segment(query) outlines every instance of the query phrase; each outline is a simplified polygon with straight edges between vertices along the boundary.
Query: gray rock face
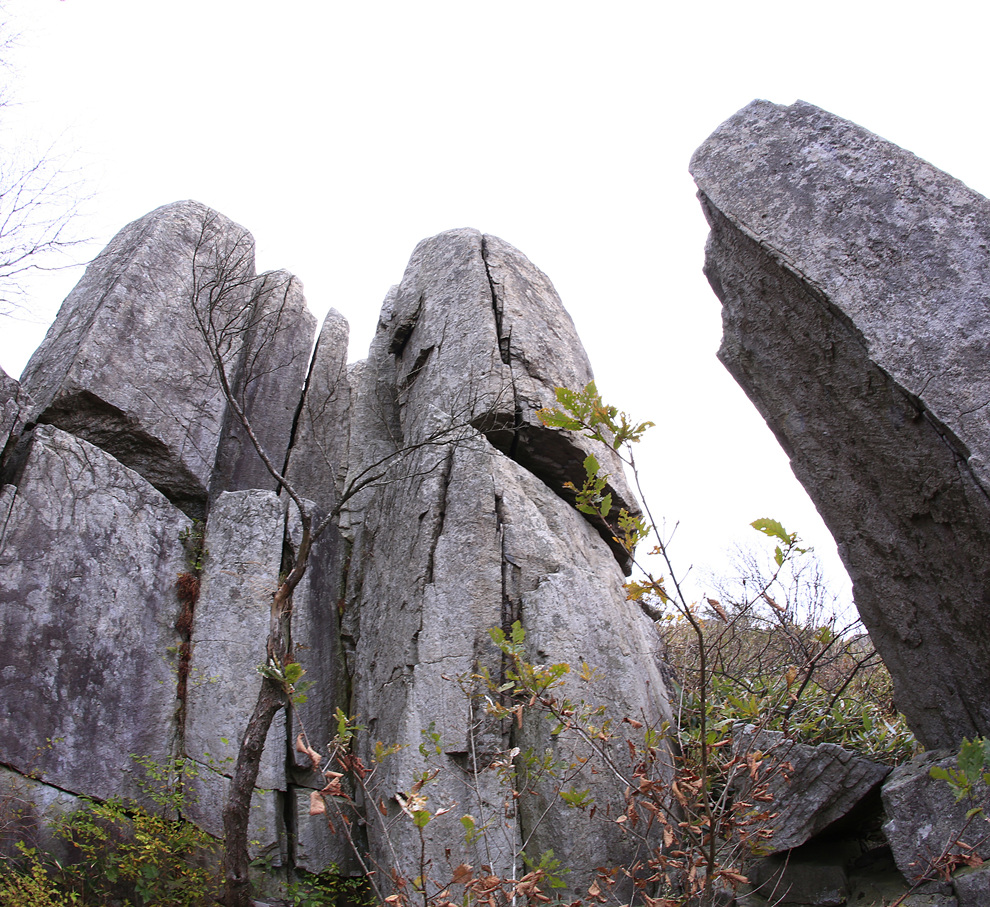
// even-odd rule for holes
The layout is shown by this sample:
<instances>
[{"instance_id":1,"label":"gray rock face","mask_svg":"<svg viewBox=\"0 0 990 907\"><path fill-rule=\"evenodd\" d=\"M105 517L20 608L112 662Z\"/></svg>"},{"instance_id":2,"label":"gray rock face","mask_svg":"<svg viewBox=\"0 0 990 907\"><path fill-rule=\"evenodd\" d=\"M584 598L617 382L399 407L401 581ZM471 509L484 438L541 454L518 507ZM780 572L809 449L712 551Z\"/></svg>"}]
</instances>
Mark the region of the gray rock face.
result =
<instances>
[{"instance_id":1,"label":"gray rock face","mask_svg":"<svg viewBox=\"0 0 990 907\"><path fill-rule=\"evenodd\" d=\"M301 495L315 502L328 512L337 502L342 491L348 462L350 389L347 364L349 329L346 319L332 308L324 320L313 357L288 466L288 477Z\"/></svg>"},{"instance_id":2,"label":"gray rock face","mask_svg":"<svg viewBox=\"0 0 990 907\"><path fill-rule=\"evenodd\" d=\"M946 782L931 778L929 772L932 765L955 768L955 757L936 751L923 754L894 769L882 790L886 822L883 829L898 867L909 881L928 871L932 862L945 852L956 853L971 852L954 842L960 839L971 847L974 855L990 860L990 847L986 842L990 831L990 819L983 815L976 815L971 822L966 820L966 812L975 805L966 801L956 802L952 789Z\"/></svg>"},{"instance_id":3,"label":"gray rock face","mask_svg":"<svg viewBox=\"0 0 990 907\"><path fill-rule=\"evenodd\" d=\"M990 510L987 459L990 454L990 382L985 353L990 337L990 202L927 163L855 125L802 102L786 108L757 100L727 121L697 150L691 166L710 228L705 273L723 304L723 342L718 356L750 396L791 458L792 467L832 531L853 581L857 607L895 681L897 703L925 746L957 745L961 737L990 733L990 652L985 645L990 609Z\"/></svg>"},{"instance_id":4,"label":"gray rock face","mask_svg":"<svg viewBox=\"0 0 990 907\"><path fill-rule=\"evenodd\" d=\"M983 907L990 902L990 865L985 865L976 869L969 869L961 871L953 877L953 885L958 901L958 907Z\"/></svg>"},{"instance_id":5,"label":"gray rock face","mask_svg":"<svg viewBox=\"0 0 990 907\"><path fill-rule=\"evenodd\" d=\"M533 660L598 666L607 679L597 693L612 709L657 723L669 717L655 630L638 608L625 600L620 566L600 535L530 465L505 432L530 418L537 403L552 402L551 380L574 381L584 357L580 350L548 350L540 372L539 351L531 350L530 376L516 358L500 312L521 326L525 309L531 321L525 330L537 335L545 321L558 326L567 320L544 278L512 248L499 244L500 307L495 308L484 251L490 240L470 231L452 231L417 246L402 284L388 296L368 362L357 372L352 386L351 477L401 444L419 445L360 499L344 615L344 633L355 640L352 671L355 707L372 740L412 743L380 768L384 791L408 792L416 776L439 766L441 773L424 789L431 807L452 810L432 823L426 852L437 878L462 861L511 875L525 839L528 853L563 852L577 869L568 885L586 888L595 866L621 862L632 846L617 827L588 834L588 813L564 807L551 783L533 783L537 793L516 804L498 771L516 747L559 748L561 759L572 755L566 744L549 739L546 720L534 717L520 728L504 728L484 715L483 700L471 700L471 674L483 668L498 678L504 666L487 630L522 621ZM404 871L417 875L418 835L410 822L401 820L399 802L386 798L394 847ZM611 778L582 772L573 784L590 788L600 810L616 813L625 809L624 790ZM492 826L484 852L465 842L458 820L464 813ZM388 853L377 823L368 823L373 854ZM575 458L582 442L573 438L566 457ZM516 394L520 384L530 388L526 402ZM518 326L512 335L527 350ZM526 309L531 296L542 302Z\"/></svg>"},{"instance_id":6,"label":"gray rock face","mask_svg":"<svg viewBox=\"0 0 990 907\"><path fill-rule=\"evenodd\" d=\"M249 320L245 327L241 360L235 373L239 401L257 439L277 470L284 473L293 426L309 367L311 346L316 322L306 305L301 282L285 270L260 274L251 285L252 296ZM227 407L227 424L213 472L211 493L257 488L276 490L276 484L246 432L240 419Z\"/></svg>"},{"instance_id":7,"label":"gray rock face","mask_svg":"<svg viewBox=\"0 0 990 907\"><path fill-rule=\"evenodd\" d=\"M767 792L773 799L769 807L774 816L763 827L773 833L771 837L759 841L765 852L777 853L801 846L849 813L872 793L876 793L882 781L891 772L889 767L859 756L840 746L828 743L812 746L791 741L781 733L769 731L757 732L753 726L739 723L733 729L733 754L745 757L746 753L759 752L769 764L766 779ZM737 781L739 796L746 800L753 786L747 773L743 773Z\"/></svg>"},{"instance_id":8,"label":"gray rock face","mask_svg":"<svg viewBox=\"0 0 990 907\"><path fill-rule=\"evenodd\" d=\"M0 369L0 454L2 454L8 443L12 439L16 440L24 426L29 412L33 405L29 397L22 390L19 383Z\"/></svg>"},{"instance_id":9,"label":"gray rock face","mask_svg":"<svg viewBox=\"0 0 990 907\"><path fill-rule=\"evenodd\" d=\"M280 338L261 343L272 325L312 332L313 320L305 311L298 285L284 275L254 278L254 242L249 232L203 205L189 200L160 208L124 228L90 266L63 305L52 328L24 371L23 385L36 402L33 420L50 423L92 442L138 472L186 512L202 517L228 415L204 334L210 336L233 379L237 380L266 443L283 445L274 455L281 469L302 376L305 372L309 341L293 349ZM243 451L235 429L220 475L227 480L218 488L241 487L256 473L251 453ZM261 417L256 404L284 381L285 395L270 417Z\"/></svg>"},{"instance_id":10,"label":"gray rock face","mask_svg":"<svg viewBox=\"0 0 990 907\"><path fill-rule=\"evenodd\" d=\"M382 367L394 369L394 392L403 412L422 414L431 413L474 425L501 451L522 464L556 490L569 480L580 486L585 478L583 461L592 452L611 476L615 515L622 506L635 513L639 508L626 484L620 461L610 448L577 435L546 430L535 411L555 402L554 387L582 388L594 378L579 338L549 279L514 248L499 239L466 229L449 231L421 242L414 252L402 280L383 308L381 323L392 360ZM624 551L612 543L611 532L601 531L622 565L628 566ZM403 443L418 441L407 420L403 424ZM433 431L437 421L421 421L420 431Z\"/></svg>"},{"instance_id":11,"label":"gray rock face","mask_svg":"<svg viewBox=\"0 0 990 907\"><path fill-rule=\"evenodd\" d=\"M272 593L276 590L281 566L286 510L284 500L269 491L224 492L213 504L205 533L205 561L201 589L194 615L185 722L185 752L191 759L230 777L242 735L250 717L262 682L256 668L265 662ZM256 784L263 789L285 789L284 759L285 722L281 711L272 726Z\"/></svg>"},{"instance_id":12,"label":"gray rock face","mask_svg":"<svg viewBox=\"0 0 990 907\"><path fill-rule=\"evenodd\" d=\"M574 666L562 693L657 727L670 719L656 629L622 589L626 556L574 508L563 482L582 482L589 452L611 473L615 507L636 508L614 453L604 444L543 429L535 412L554 400L554 387L583 388L593 376L572 324L548 279L510 245L470 230L451 231L419 244L401 282L388 295L368 361L347 367L347 322L331 311L308 369L313 324L297 280L283 271L255 277L251 235L204 206L187 201L160 209L123 229L88 270L25 372L25 389L1 380L2 430L11 436L0 497L0 613L6 630L0 684L8 708L0 720L0 761L16 775L37 772L37 817L55 788L99 798L140 795L127 754L191 760L184 816L218 837L233 764L257 694L269 627L271 596L300 541L300 516L287 494L280 496L222 391L207 339L213 340L236 397L276 469L283 469L316 518L340 512L314 546L306 575L294 593L289 635L293 653L314 683L307 702L276 718L266 742L251 818L252 855L314 871L347 864L348 846L307 806L325 780L291 745L300 732L322 753L336 732L334 710L339 706L367 726L363 755L370 766L372 740L407 745L377 770L381 803L364 803L370 860L418 876L419 833L401 813L400 799L424 772L443 771L423 789L434 817L425 844L435 878L464 860L511 878L523 871L523 858L554 850L575 868L571 888L586 889L597 866L624 863L639 845L618 825L563 806L560 786L585 787L603 816L626 810L625 782L583 766L584 744L551 734L546 720L500 721L487 715L477 672L502 680L507 666L488 630L523 623L530 661ZM566 782L529 778L518 802L506 774L528 746L564 761ZM207 517L199 587L181 536L192 525L184 512ZM486 836L468 843L460 818L469 813ZM175 580L199 593L180 604ZM378 816L398 822L387 841Z\"/></svg>"},{"instance_id":13,"label":"gray rock face","mask_svg":"<svg viewBox=\"0 0 990 907\"><path fill-rule=\"evenodd\" d=\"M5 764L69 792L100 798L121 794L141 799L140 773L129 754L138 754L163 764L174 752L178 730L175 673L179 606L173 584L184 565L179 536L190 521L138 475L98 449L49 425L36 428L13 485L3 491L0 545L0 615L4 642L0 656L0 736Z\"/></svg>"},{"instance_id":14,"label":"gray rock face","mask_svg":"<svg viewBox=\"0 0 990 907\"><path fill-rule=\"evenodd\" d=\"M20 841L63 862L71 857L69 844L54 833L53 825L61 818L86 807L89 801L37 781L9 769L0 767L0 800L3 822L0 838L0 852L5 858L16 859L19 854L15 844Z\"/></svg>"}]
</instances>

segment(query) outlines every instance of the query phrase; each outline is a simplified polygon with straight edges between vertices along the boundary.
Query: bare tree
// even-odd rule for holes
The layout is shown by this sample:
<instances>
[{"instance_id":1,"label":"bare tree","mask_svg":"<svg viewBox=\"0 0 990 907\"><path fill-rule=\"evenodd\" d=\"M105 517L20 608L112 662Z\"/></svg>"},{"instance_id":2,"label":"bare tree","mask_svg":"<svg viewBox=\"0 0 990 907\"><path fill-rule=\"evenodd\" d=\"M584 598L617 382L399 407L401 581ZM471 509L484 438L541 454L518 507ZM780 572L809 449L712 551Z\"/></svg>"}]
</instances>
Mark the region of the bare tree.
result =
<instances>
[{"instance_id":1,"label":"bare tree","mask_svg":"<svg viewBox=\"0 0 990 907\"><path fill-rule=\"evenodd\" d=\"M23 307L24 279L28 272L60 269L76 263L66 258L70 250L82 241L71 232L83 199L82 183L78 175L67 168L65 162L52 145L35 152L22 145L20 151L9 150L18 143L11 140L9 119L14 103L8 85L12 75L11 54L17 45L17 37L10 25L9 15L0 5L0 78L5 83L0 89L0 131L6 151L0 164L0 313L6 314Z\"/></svg>"},{"instance_id":2,"label":"bare tree","mask_svg":"<svg viewBox=\"0 0 990 907\"><path fill-rule=\"evenodd\" d=\"M298 518L299 536L271 599L262 684L239 746L223 817L224 839L224 903L229 907L249 907L248 817L264 746L277 711L290 706L293 677L289 638L293 593L307 571L314 543L336 520L355 496L370 488L434 471L442 465L452 444L466 443L479 435L469 421L477 406L439 418L434 428L414 441L397 438L386 450L373 454L347 477L329 509L322 509L305 499L252 423L247 400L253 383L261 379L269 367L260 353L265 344L277 343L280 332L286 329L288 287L264 276L255 278L247 260L254 252L249 235L233 236L217 228L215 213L204 217L194 255L190 302L193 318L209 352L215 378L240 431L245 436L279 490L289 498ZM382 401L382 418L387 420L394 401ZM307 405L319 411L320 401L307 401ZM260 305L262 295L276 304ZM328 476L334 475L333 464L328 463ZM336 390L322 389L326 395Z\"/></svg>"}]
</instances>

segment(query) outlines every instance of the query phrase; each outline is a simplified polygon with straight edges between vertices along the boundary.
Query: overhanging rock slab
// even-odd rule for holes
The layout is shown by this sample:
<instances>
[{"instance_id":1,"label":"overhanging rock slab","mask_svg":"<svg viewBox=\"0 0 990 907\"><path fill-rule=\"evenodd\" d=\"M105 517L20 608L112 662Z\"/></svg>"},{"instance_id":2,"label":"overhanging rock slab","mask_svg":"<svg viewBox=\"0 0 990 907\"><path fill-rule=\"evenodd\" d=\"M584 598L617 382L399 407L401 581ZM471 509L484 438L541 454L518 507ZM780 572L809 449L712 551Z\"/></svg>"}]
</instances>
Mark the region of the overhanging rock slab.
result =
<instances>
[{"instance_id":1,"label":"overhanging rock slab","mask_svg":"<svg viewBox=\"0 0 990 907\"><path fill-rule=\"evenodd\" d=\"M860 127L801 101L788 108L757 100L721 125L694 155L691 167L710 228L705 273L723 304L723 339L719 357L757 406L791 459L792 467L832 531L853 581L856 605L894 679L897 704L925 746L956 745L961 737L990 733L990 649L986 644L990 621L990 368L990 202L929 164Z\"/></svg>"}]
</instances>

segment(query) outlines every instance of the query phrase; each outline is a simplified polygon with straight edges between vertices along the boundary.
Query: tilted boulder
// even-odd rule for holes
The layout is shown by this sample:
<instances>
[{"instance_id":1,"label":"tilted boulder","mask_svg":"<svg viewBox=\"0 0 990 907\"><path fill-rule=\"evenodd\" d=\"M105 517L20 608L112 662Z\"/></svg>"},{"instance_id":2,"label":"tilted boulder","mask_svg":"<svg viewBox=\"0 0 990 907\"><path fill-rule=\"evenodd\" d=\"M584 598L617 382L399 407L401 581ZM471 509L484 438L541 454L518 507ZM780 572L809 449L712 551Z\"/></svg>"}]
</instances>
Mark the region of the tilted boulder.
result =
<instances>
[{"instance_id":1,"label":"tilted boulder","mask_svg":"<svg viewBox=\"0 0 990 907\"><path fill-rule=\"evenodd\" d=\"M176 691L179 605L174 584L185 563L179 537L189 526L189 520L141 477L90 444L48 425L34 430L18 468L0 496L0 617L5 639L0 654L0 736L5 764L63 791L104 799L117 794L143 800L142 774L131 753L164 766L174 754L179 727Z\"/></svg>"},{"instance_id":2,"label":"tilted boulder","mask_svg":"<svg viewBox=\"0 0 990 907\"><path fill-rule=\"evenodd\" d=\"M758 830L771 831L769 836L753 837L764 854L777 853L799 847L850 813L869 796L878 792L880 784L890 772L890 768L831 743L809 745L790 740L782 733L757 729L752 725L737 723L733 730L733 755L741 757L743 764L749 754L759 754L761 770L755 783L747 771L737 775L734 786L739 797L745 801L753 792L756 783L773 799L766 806L772 816L756 828L750 826L746 831L751 835Z\"/></svg>"},{"instance_id":3,"label":"tilted boulder","mask_svg":"<svg viewBox=\"0 0 990 907\"><path fill-rule=\"evenodd\" d=\"M985 366L990 330L990 203L958 181L869 131L803 102L786 108L757 100L721 125L697 151L690 165L710 227L705 272L723 305L723 337L719 357L757 406L790 458L792 467L832 531L852 580L859 612L894 679L897 704L925 746L956 745L963 736L990 735L990 648L985 644L990 626L990 470L990 370Z\"/></svg>"}]
</instances>

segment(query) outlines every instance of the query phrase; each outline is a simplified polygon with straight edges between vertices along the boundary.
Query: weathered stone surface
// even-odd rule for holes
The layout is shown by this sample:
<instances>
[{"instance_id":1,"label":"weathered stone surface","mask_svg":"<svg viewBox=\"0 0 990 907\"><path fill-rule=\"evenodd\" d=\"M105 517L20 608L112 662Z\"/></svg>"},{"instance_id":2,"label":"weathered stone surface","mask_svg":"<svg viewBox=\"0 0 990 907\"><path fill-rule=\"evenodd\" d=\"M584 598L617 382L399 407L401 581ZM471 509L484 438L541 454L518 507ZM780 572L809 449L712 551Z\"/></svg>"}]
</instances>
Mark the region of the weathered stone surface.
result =
<instances>
[{"instance_id":1,"label":"weathered stone surface","mask_svg":"<svg viewBox=\"0 0 990 907\"><path fill-rule=\"evenodd\" d=\"M764 852L775 853L799 847L847 815L874 792L890 772L889 767L857 755L837 745L828 743L812 746L790 740L779 732L759 731L752 725L737 723L733 730L733 753L744 758L749 753L763 753L764 765L760 780L773 800L768 806L774 817L761 827L773 832L771 837L759 840ZM753 782L746 772L735 781L739 796L747 800Z\"/></svg>"},{"instance_id":2,"label":"weathered stone surface","mask_svg":"<svg viewBox=\"0 0 990 907\"><path fill-rule=\"evenodd\" d=\"M791 458L792 467L831 529L853 581L857 607L895 681L897 703L926 747L958 744L960 737L990 733L990 651L985 644L990 610L990 508L987 464L990 453L990 377L985 364L990 334L990 202L932 166L859 127L803 102L786 108L757 100L725 122L696 153L691 166L710 228L705 271L723 306L723 340L719 357L750 396Z\"/></svg>"},{"instance_id":3,"label":"weathered stone surface","mask_svg":"<svg viewBox=\"0 0 990 907\"><path fill-rule=\"evenodd\" d=\"M84 276L66 300L48 334L25 368L21 382L36 404L32 419L56 425L102 448L139 473L185 511L201 516L227 411L206 344L194 318L192 300L199 299L201 315L212 299L216 324L225 326L224 353L228 366L236 372L245 336L243 314L249 310L254 288L254 242L249 232L198 202L186 201L161 207L124 228L89 266Z\"/></svg>"},{"instance_id":4,"label":"weathered stone surface","mask_svg":"<svg viewBox=\"0 0 990 907\"><path fill-rule=\"evenodd\" d=\"M300 495L315 502L327 512L336 504L342 491L348 462L350 390L347 364L349 329L346 319L332 308L326 315L313 357L288 466L288 477Z\"/></svg>"},{"instance_id":5,"label":"weathered stone surface","mask_svg":"<svg viewBox=\"0 0 990 907\"><path fill-rule=\"evenodd\" d=\"M546 430L535 411L555 402L554 387L583 388L594 376L570 318L548 278L515 249L500 239L464 229L449 231L421 242L415 249L402 280L383 307L380 323L394 370L395 392L403 414L402 439L408 445L435 431L441 418L476 426L503 452L521 463L562 494L564 482L584 483L584 459L592 451L610 477L616 515L621 507L638 512L638 506L625 481L621 463L611 448L575 434ZM629 558L614 544L615 556L627 567ZM603 537L612 545L611 533L603 530Z\"/></svg>"},{"instance_id":6,"label":"weathered stone surface","mask_svg":"<svg viewBox=\"0 0 990 907\"><path fill-rule=\"evenodd\" d=\"M288 795L293 798L295 838L294 843L294 867L314 874L330 870L342 875L361 874L358 868L352 869L353 853L341 830L329 825L326 815L309 815L311 788L291 787Z\"/></svg>"},{"instance_id":7,"label":"weathered stone surface","mask_svg":"<svg viewBox=\"0 0 990 907\"><path fill-rule=\"evenodd\" d=\"M126 756L188 756L195 767L184 815L217 836L234 759L260 684L273 591L300 538L295 507L275 492L222 398L191 300L218 300L224 362L256 433L274 460L288 475L320 519L360 487L314 547L305 577L295 591L289 641L315 687L289 720L279 714L268 736L251 817L252 854L318 872L335 863L347 872L348 847L308 811L310 793L325 781L289 745L302 729L321 752L336 731L332 715L338 704L367 727L364 757L375 740L408 744L376 770L375 785L387 818L368 802L366 832L374 859L411 877L419 875L419 835L396 799L427 771L442 769L424 791L434 814L425 846L435 878L465 860L510 878L522 869L521 854L554 850L575 868L570 887L585 891L597 866L624 863L639 846L618 825L563 806L555 782L529 781L520 803L505 776L519 750L531 746L573 763L565 784L589 789L601 819L625 810L625 781L581 767L582 751L535 716L500 723L487 715L475 671L502 678L506 662L488 632L522 621L532 661L566 661L601 681L567 680L565 694L604 703L614 714L657 726L670 720L654 626L624 594L619 552L575 509L562 483L583 479L583 461L590 451L612 472L616 506L635 506L616 459L606 446L542 429L534 412L552 401L554 386L584 387L592 374L569 319L547 278L505 242L470 231L453 231L420 244L401 284L389 292L368 361L345 367L347 324L334 312L327 319L299 406L311 328L298 281L283 273L254 277L250 235L196 202L164 207L124 229L87 272L26 372L37 402L30 419L65 426L43 425L9 457L0 498L0 608L26 620L7 622L11 653L0 680L11 709L0 719L1 763L95 797L138 795ZM180 536L190 521L148 482L192 514L206 513L204 568L187 647L175 627L189 622L174 593L175 576L188 568ZM485 836L467 845L459 818L470 813ZM380 819L399 820L386 843ZM49 677L64 673L67 691Z\"/></svg>"},{"instance_id":8,"label":"weathered stone surface","mask_svg":"<svg viewBox=\"0 0 990 907\"><path fill-rule=\"evenodd\" d=\"M493 458L493 478L501 536L502 596L507 617L520 620L527 632L527 655L534 664L568 663L572 670L561 689L561 695L606 708L609 717L627 730L626 736L641 748L642 735L621 722L626 718L641 721L655 730L672 720L662 675L663 657L657 630L634 603L627 601L620 571L612 568L600 538L575 509L561 500L534 475L502 455ZM519 802L520 824L536 853L566 854L575 874L568 881L575 891L587 890L594 867L621 865L631 851L632 841L617 824L596 822L587 811L568 808L545 782ZM539 753L553 749L559 758L578 760L587 750L573 738L551 736L552 725L542 715L529 714L513 737L513 745ZM598 811L617 816L625 809L625 787L599 765L583 768L570 783L591 793ZM594 680L586 682L578 678L586 664ZM670 766L660 766L656 778Z\"/></svg>"},{"instance_id":9,"label":"weathered stone surface","mask_svg":"<svg viewBox=\"0 0 990 907\"><path fill-rule=\"evenodd\" d=\"M12 438L16 440L24 426L28 413L33 405L31 399L21 388L20 384L0 369L0 454L2 454L8 443Z\"/></svg>"},{"instance_id":10,"label":"weathered stone surface","mask_svg":"<svg viewBox=\"0 0 990 907\"><path fill-rule=\"evenodd\" d=\"M274 869L285 864L286 846L283 804L284 793L277 790L255 788L252 796L248 824L249 854L252 860L263 856ZM195 773L187 779L184 817L211 835L222 840L223 836L222 808L229 794L229 772L216 771L202 764L195 766Z\"/></svg>"},{"instance_id":11,"label":"weathered stone surface","mask_svg":"<svg viewBox=\"0 0 990 907\"><path fill-rule=\"evenodd\" d=\"M956 802L952 789L945 781L934 779L928 774L933 765L955 768L955 758L944 751L936 751L922 754L894 769L881 791L887 820L883 828L896 863L905 877L911 880L928 871L933 861L944 853L971 853L990 861L990 846L986 840L990 831L990 820L984 815L977 815L968 823L965 815L974 804L966 801ZM974 849L970 851L952 842L960 839Z\"/></svg>"},{"instance_id":12,"label":"weathered stone surface","mask_svg":"<svg viewBox=\"0 0 990 907\"><path fill-rule=\"evenodd\" d=\"M620 863L630 850L618 827L596 822L590 834L588 811L564 809L551 784L540 783L530 805L517 803L498 772L515 746L559 747L562 758L572 755L565 742L548 739L545 719L525 720L523 730L498 726L468 694L476 684L464 679L482 667L498 678L504 666L487 630L522 620L534 661L587 662L607 679L594 693L616 713L658 723L670 716L659 668L658 640L651 622L625 596L617 560L593 527L552 487L526 467L533 459L519 454L508 433L522 408L512 381L532 381L529 407L552 401L552 383L573 383L576 370L555 365L553 350L539 369L540 350L530 351L532 376L514 363L510 334L499 333L482 238L472 231L454 231L419 244L401 285L388 296L368 361L353 374L350 478L404 445L415 447L358 500L350 527L354 540L344 615L344 636L352 638L353 710L368 727L368 739L410 744L377 770L392 828L392 843L403 871L418 875L418 836L411 822L402 820L392 792L407 792L420 772L442 769L426 789L431 809L450 808L430 825L426 851L438 878L462 861L511 875L524 835L533 854L552 848L576 868L568 883L577 891L599 865ZM506 260L499 278L509 323L523 323L524 293L534 293L547 304L530 315L540 323L566 318L548 283L533 282L535 270L511 249L499 247ZM624 790L611 776L587 774L573 783L590 788L601 812L624 810ZM457 819L467 813L492 826L484 844L466 845ZM369 836L374 854L387 853L377 816L369 820ZM558 353L584 363L581 350ZM564 457L578 457L576 441ZM467 416L481 431L464 426Z\"/></svg>"},{"instance_id":13,"label":"weathered stone surface","mask_svg":"<svg viewBox=\"0 0 990 907\"><path fill-rule=\"evenodd\" d=\"M958 901L958 907L986 907L990 902L990 863L978 868L962 870L955 874L952 880L953 887Z\"/></svg>"},{"instance_id":14,"label":"weathered stone surface","mask_svg":"<svg viewBox=\"0 0 990 907\"><path fill-rule=\"evenodd\" d=\"M98 449L51 426L37 427L11 485L5 489L0 546L0 615L5 637L0 656L0 736L5 764L67 791L104 799L115 794L140 798L140 773L129 754L138 754L163 764L172 755L177 733L175 689L178 603L174 580L185 564L179 534L190 524L187 518L138 475Z\"/></svg>"},{"instance_id":15,"label":"weathered stone surface","mask_svg":"<svg viewBox=\"0 0 990 907\"><path fill-rule=\"evenodd\" d=\"M270 491L249 490L222 493L212 506L205 533L205 560L200 593L195 609L192 632L192 650L187 687L185 734L185 752L192 760L230 777L241 741L262 683L256 667L265 663L271 599L276 588L281 567L286 511L284 501ZM280 711L271 725L256 784L262 789L285 789L285 714ZM202 811L213 809L218 821L223 802L202 804Z\"/></svg>"},{"instance_id":16,"label":"weathered stone surface","mask_svg":"<svg viewBox=\"0 0 990 907\"><path fill-rule=\"evenodd\" d=\"M344 568L348 549L334 524L330 524L313 543L306 572L294 592L291 628L292 657L303 667L306 699L293 707L289 722L290 762L294 767L293 777L297 784L321 789L326 782L322 775L312 771L310 759L294 747L299 733L305 734L309 744L324 756L328 756L327 744L336 734L335 711L339 708L347 714L350 706L350 685L340 631L340 616L344 593ZM294 553L297 549L302 535L297 509L290 503L288 541ZM312 502L305 502L314 510L314 524L319 525L325 516Z\"/></svg>"},{"instance_id":17,"label":"weathered stone surface","mask_svg":"<svg viewBox=\"0 0 990 907\"><path fill-rule=\"evenodd\" d=\"M316 322L306 305L301 281L285 270L260 274L251 284L251 311L245 326L241 360L234 374L238 400L256 438L276 469L284 474L290 440L308 370ZM226 429L222 438L211 485L212 496L223 490L267 489L277 491L277 485L233 409L228 407Z\"/></svg>"},{"instance_id":18,"label":"weathered stone surface","mask_svg":"<svg viewBox=\"0 0 990 907\"><path fill-rule=\"evenodd\" d=\"M3 857L16 859L19 855L16 845L19 841L64 862L70 855L70 848L66 841L54 833L53 826L60 818L84 808L92 802L27 777L0 766L0 853Z\"/></svg>"}]
</instances>

